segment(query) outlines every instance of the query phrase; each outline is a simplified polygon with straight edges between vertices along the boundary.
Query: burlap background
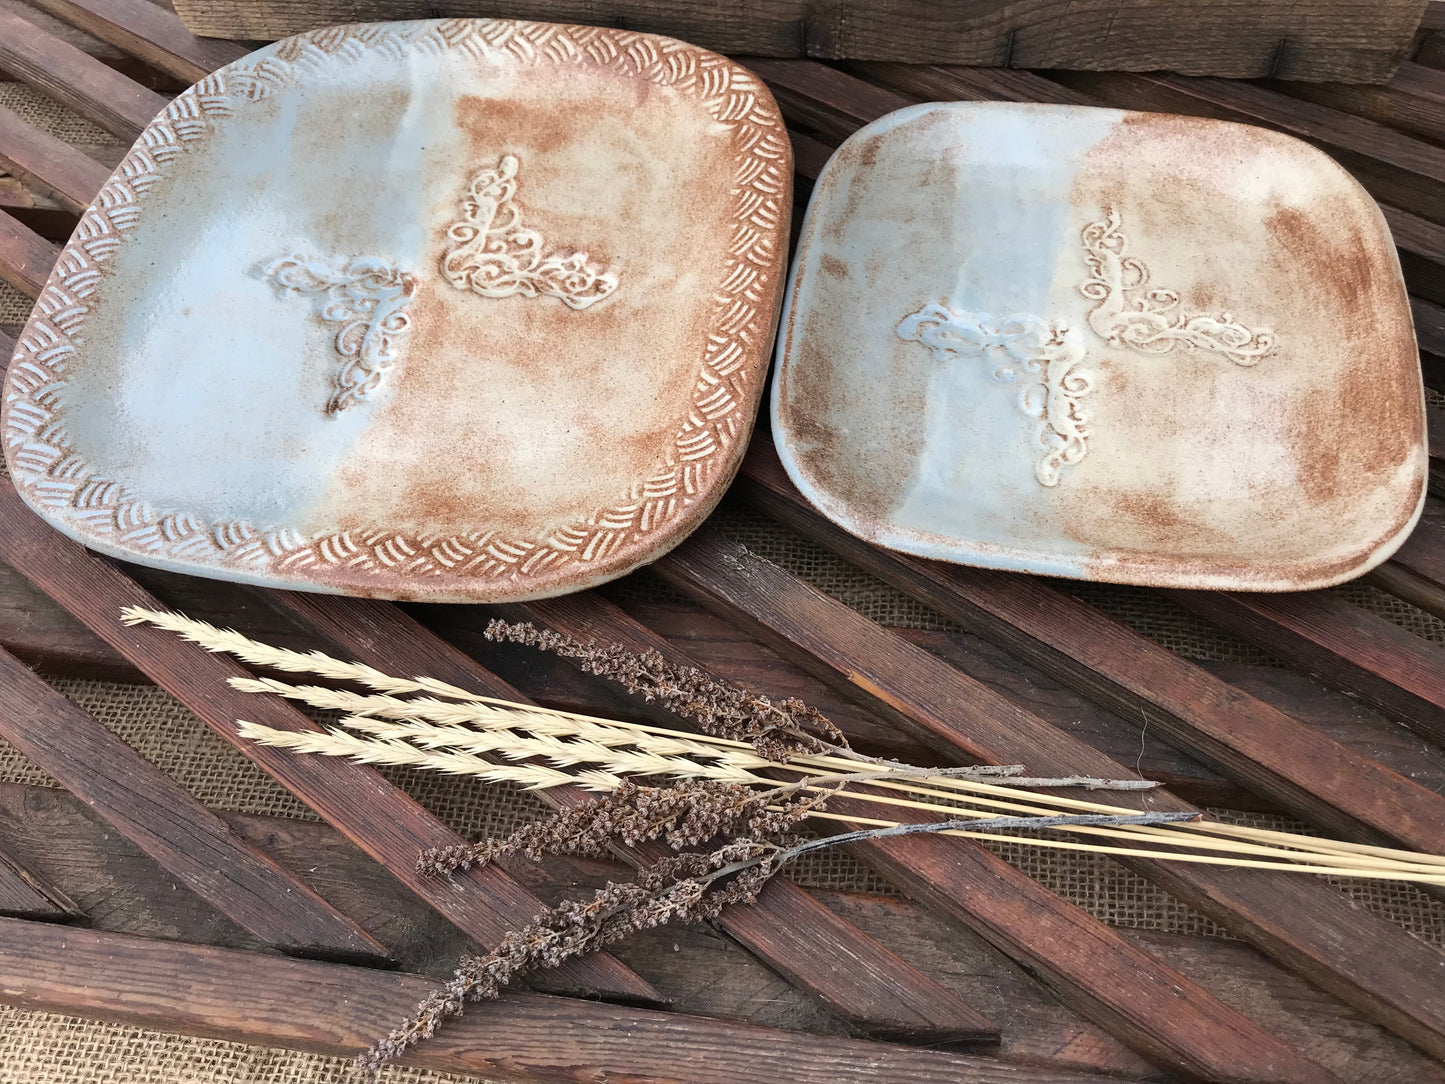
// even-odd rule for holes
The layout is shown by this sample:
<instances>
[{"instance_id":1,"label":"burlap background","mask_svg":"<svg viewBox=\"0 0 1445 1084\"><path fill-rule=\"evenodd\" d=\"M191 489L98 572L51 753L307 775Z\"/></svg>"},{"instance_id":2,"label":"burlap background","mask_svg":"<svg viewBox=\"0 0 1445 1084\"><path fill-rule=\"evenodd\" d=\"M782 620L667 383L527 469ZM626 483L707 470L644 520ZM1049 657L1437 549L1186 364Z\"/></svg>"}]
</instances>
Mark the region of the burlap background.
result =
<instances>
[{"instance_id":1,"label":"burlap background","mask_svg":"<svg viewBox=\"0 0 1445 1084\"><path fill-rule=\"evenodd\" d=\"M336 1084L349 1079L345 1060L187 1037L0 1007L0 1084L294 1084ZM221 809L314 820L312 813L168 695L153 687L58 679L54 684L207 804ZM1052 889L1112 925L1214 937L1228 936L1214 924L1108 859L1001 843L996 851ZM897 626L952 630L950 621L733 501L725 501L712 522L727 534L875 620ZM1265 653L1203 624L1150 591L1099 585L1074 585L1075 593L1153 639L1191 658L1279 665ZM535 798L510 788L397 771L390 777L469 838L503 832L542 810ZM1435 945L1445 945L1445 905L1406 885L1339 882L1341 891ZM0 103L60 138L79 144L108 142L107 134L16 83L0 83ZM819 853L800 862L792 874L801 883L825 888L887 893L892 888L843 854ZM1445 644L1445 623L1365 584L1337 587L1336 593L1436 643ZM44 785L53 781L0 741L0 780ZM645 571L609 588L623 596L646 599L670 598L669 588ZM22 323L31 305L22 295L0 283L0 325ZM472 1078L394 1068L386 1078L394 1084L443 1084ZM1297 830L1303 826L1286 818L1220 812L1223 816L1259 825Z\"/></svg>"}]
</instances>

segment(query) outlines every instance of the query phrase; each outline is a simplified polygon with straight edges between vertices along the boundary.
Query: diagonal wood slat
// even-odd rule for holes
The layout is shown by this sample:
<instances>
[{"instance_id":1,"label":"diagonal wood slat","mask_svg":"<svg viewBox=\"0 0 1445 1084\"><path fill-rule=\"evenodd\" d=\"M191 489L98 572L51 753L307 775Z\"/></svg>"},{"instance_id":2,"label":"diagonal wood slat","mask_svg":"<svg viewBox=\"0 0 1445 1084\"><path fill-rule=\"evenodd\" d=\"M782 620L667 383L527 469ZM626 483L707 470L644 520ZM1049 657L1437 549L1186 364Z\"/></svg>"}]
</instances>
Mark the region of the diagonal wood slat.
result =
<instances>
[{"instance_id":1,"label":"diagonal wood slat","mask_svg":"<svg viewBox=\"0 0 1445 1084\"><path fill-rule=\"evenodd\" d=\"M993 763L1022 763L1041 774L1086 774L1119 779L1135 774L1087 745L1006 700L941 661L773 565L707 533L695 536L653 566L665 580L791 657L829 683L863 697L869 705L950 753ZM1393 924L1356 909L1330 887L1309 877L1127 858L1124 863L1368 1016L1438 1056L1445 1054L1445 1003L1433 994L1445 965L1445 956ZM1193 808L1165 792L1111 795L1111 805L1183 811Z\"/></svg>"},{"instance_id":2,"label":"diagonal wood slat","mask_svg":"<svg viewBox=\"0 0 1445 1084\"><path fill-rule=\"evenodd\" d=\"M0 697L8 707L0 715L0 735L200 897L262 941L290 954L375 964L386 962L386 949L319 896L308 885L235 836L221 819L85 712L51 688L7 652L0 650Z\"/></svg>"},{"instance_id":3,"label":"diagonal wood slat","mask_svg":"<svg viewBox=\"0 0 1445 1084\"><path fill-rule=\"evenodd\" d=\"M127 142L133 141L154 116L166 107L169 100L137 83L75 47L41 29L8 8L0 9L0 69L15 76Z\"/></svg>"},{"instance_id":4,"label":"diagonal wood slat","mask_svg":"<svg viewBox=\"0 0 1445 1084\"><path fill-rule=\"evenodd\" d=\"M4 850L0 848L0 916L39 921L69 921L84 917L81 909L60 890L43 882L22 866Z\"/></svg>"},{"instance_id":5,"label":"diagonal wood slat","mask_svg":"<svg viewBox=\"0 0 1445 1084\"><path fill-rule=\"evenodd\" d=\"M20 292L33 299L38 296L59 253L59 249L7 213L0 211L0 280L7 282ZM10 359L8 350L5 360Z\"/></svg>"},{"instance_id":6,"label":"diagonal wood slat","mask_svg":"<svg viewBox=\"0 0 1445 1084\"><path fill-rule=\"evenodd\" d=\"M1331 596L1318 593L1307 595L1246 596L1240 594L1171 591L1166 594L1193 613L1259 646L1277 657L1371 703L1429 739L1445 745L1445 650L1381 617Z\"/></svg>"},{"instance_id":7,"label":"diagonal wood slat","mask_svg":"<svg viewBox=\"0 0 1445 1084\"><path fill-rule=\"evenodd\" d=\"M246 55L247 49L230 41L198 38L166 7L146 0L30 0L32 5L97 37L185 83L197 82L217 68Z\"/></svg>"},{"instance_id":8,"label":"diagonal wood slat","mask_svg":"<svg viewBox=\"0 0 1445 1084\"><path fill-rule=\"evenodd\" d=\"M996 1035L996 1028L962 1000L826 908L788 880L775 879L752 906L728 908L717 921L729 933L791 981L828 1003L841 1016L872 1034L932 1042L952 1042ZM387 672L425 675L485 694L517 702L530 702L529 698L390 603L278 591L272 597L285 609L355 659ZM552 806L572 808L592 797L578 787L562 787L538 792L538 796ZM633 864L651 863L669 852L657 844L617 848ZM598 609L607 605L588 593L576 597L578 607Z\"/></svg>"},{"instance_id":9,"label":"diagonal wood slat","mask_svg":"<svg viewBox=\"0 0 1445 1084\"><path fill-rule=\"evenodd\" d=\"M0 163L12 174L32 185L41 187L55 194L66 207L78 213L83 211L108 178L111 171L79 150L31 125L10 109L0 107Z\"/></svg>"}]
</instances>

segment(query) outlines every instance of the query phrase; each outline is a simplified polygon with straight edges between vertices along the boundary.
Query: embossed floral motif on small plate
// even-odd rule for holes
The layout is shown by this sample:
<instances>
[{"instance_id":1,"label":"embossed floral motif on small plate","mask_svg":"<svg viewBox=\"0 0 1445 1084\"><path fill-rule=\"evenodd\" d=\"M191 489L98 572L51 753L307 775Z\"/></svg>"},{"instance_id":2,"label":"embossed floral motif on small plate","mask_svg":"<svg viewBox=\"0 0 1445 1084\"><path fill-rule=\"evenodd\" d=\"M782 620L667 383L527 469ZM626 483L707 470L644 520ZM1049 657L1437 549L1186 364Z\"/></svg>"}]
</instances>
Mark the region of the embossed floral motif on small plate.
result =
<instances>
[{"instance_id":1,"label":"embossed floral motif on small plate","mask_svg":"<svg viewBox=\"0 0 1445 1084\"><path fill-rule=\"evenodd\" d=\"M1404 540L1421 510L1426 473L1422 387L1407 299L1383 216L1355 181L1321 152L1282 135L1224 122L1078 107L958 103L907 108L865 127L839 148L816 185L795 261L777 353L772 420L783 465L807 498L841 526L881 546L962 563L1070 577L1180 587L1291 591L1342 582L1382 562Z\"/></svg>"}]
</instances>

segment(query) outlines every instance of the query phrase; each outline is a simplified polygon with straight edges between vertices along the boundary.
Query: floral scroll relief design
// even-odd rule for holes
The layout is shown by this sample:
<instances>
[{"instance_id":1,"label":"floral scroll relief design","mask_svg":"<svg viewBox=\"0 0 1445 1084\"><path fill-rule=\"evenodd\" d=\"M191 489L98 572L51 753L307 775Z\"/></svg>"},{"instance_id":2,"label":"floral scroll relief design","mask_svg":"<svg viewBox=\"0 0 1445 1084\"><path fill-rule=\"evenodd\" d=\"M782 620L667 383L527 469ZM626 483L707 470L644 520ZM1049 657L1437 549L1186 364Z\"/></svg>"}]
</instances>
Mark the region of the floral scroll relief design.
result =
<instances>
[{"instance_id":1,"label":"floral scroll relief design","mask_svg":"<svg viewBox=\"0 0 1445 1084\"><path fill-rule=\"evenodd\" d=\"M414 276L373 257L357 257L329 262L292 255L273 261L263 271L283 292L319 295L326 300L320 314L325 321L342 324L333 342L342 364L333 376L334 388L324 412L332 417L367 398L383 383L385 376L399 358L400 340L409 330L410 320L406 310L417 285Z\"/></svg>"},{"instance_id":2,"label":"floral scroll relief design","mask_svg":"<svg viewBox=\"0 0 1445 1084\"><path fill-rule=\"evenodd\" d=\"M1090 327L1109 344L1149 354L1165 354L1180 346L1216 353L1241 366L1252 366L1273 350L1273 334L1267 329L1250 329L1229 314L1186 314L1180 310L1180 295L1172 290L1149 287L1150 271L1141 260L1128 254L1127 239L1121 230L1121 216L1116 209L1106 209L1104 221L1089 223L1081 233L1090 277L1078 288L1084 297L1097 303L1087 316Z\"/></svg>"},{"instance_id":3,"label":"floral scroll relief design","mask_svg":"<svg viewBox=\"0 0 1445 1084\"><path fill-rule=\"evenodd\" d=\"M981 360L994 364L993 377L1006 384L1026 380L1017 400L1024 413L1038 420L1034 438L1043 452L1033 469L1038 482L1047 487L1057 486L1062 468L1079 462L1086 453L1087 419L1079 400L1092 389L1093 375L1080 367L1086 352L1081 334L1071 328L1024 313L996 320L987 314L954 312L942 305L930 304L904 318L895 331L901 340L918 342L929 349L937 361L947 362L959 359Z\"/></svg>"},{"instance_id":4,"label":"floral scroll relief design","mask_svg":"<svg viewBox=\"0 0 1445 1084\"><path fill-rule=\"evenodd\" d=\"M517 190L519 161L515 155L504 155L495 168L485 169L474 177L462 202L462 219L449 227L447 235L452 244L441 261L442 274L453 286L490 298L551 296L574 309L583 309L612 295L619 283L614 272L591 263L586 252L557 250L543 255L543 238L537 231L521 228L521 212L512 202Z\"/></svg>"},{"instance_id":5,"label":"floral scroll relief design","mask_svg":"<svg viewBox=\"0 0 1445 1084\"><path fill-rule=\"evenodd\" d=\"M1094 373L1082 367L1088 352L1080 334L1062 323L1027 314L996 318L988 314L957 312L941 304L930 304L907 316L896 328L898 338L928 346L936 360L945 362L963 358L995 362L994 378L1007 382L1031 378L1018 397L1023 412L1039 421L1035 439L1045 452L1035 465L1036 480L1047 488L1058 485L1061 468L1079 463L1087 453L1087 419L1079 400L1093 389ZM1265 329L1251 329L1228 314L1190 314L1182 312L1177 291L1149 287L1149 268L1129 253L1118 210L1106 209L1103 220L1086 225L1081 234L1089 276L1078 288L1083 297L1095 303L1087 315L1088 326L1109 345L1151 355L1166 354L1180 347L1218 354L1240 366L1253 366L1274 349L1273 333Z\"/></svg>"}]
</instances>

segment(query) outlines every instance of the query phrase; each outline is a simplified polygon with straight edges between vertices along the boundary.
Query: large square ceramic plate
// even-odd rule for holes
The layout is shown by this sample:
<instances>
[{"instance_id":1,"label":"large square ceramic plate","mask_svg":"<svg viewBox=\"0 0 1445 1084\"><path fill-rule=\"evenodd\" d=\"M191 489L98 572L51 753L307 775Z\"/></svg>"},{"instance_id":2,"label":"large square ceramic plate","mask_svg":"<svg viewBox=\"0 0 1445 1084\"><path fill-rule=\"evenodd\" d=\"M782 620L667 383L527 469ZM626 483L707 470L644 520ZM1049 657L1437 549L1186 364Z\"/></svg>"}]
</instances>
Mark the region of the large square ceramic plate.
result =
<instances>
[{"instance_id":1,"label":"large square ceramic plate","mask_svg":"<svg viewBox=\"0 0 1445 1084\"><path fill-rule=\"evenodd\" d=\"M185 92L149 126L81 222L52 275L9 370L4 417L7 458L22 496L56 527L102 552L163 568L277 586L428 600L511 600L572 591L621 574L674 545L707 514L732 476L755 414L781 290L791 187L790 148L773 100L757 78L724 58L666 38L611 30L502 21L463 20L342 27L291 38L252 54Z\"/></svg>"},{"instance_id":2,"label":"large square ceramic plate","mask_svg":"<svg viewBox=\"0 0 1445 1084\"><path fill-rule=\"evenodd\" d=\"M1422 507L1426 475L1423 390L1408 303L1391 239L1377 206L1337 164L1305 144L1268 131L1211 120L1097 109L1006 104L921 105L889 115L856 133L834 154L815 187L796 258L778 349L772 418L780 454L794 482L821 511L854 534L892 549L975 565L1097 580L1188 587L1289 590L1335 584L1378 564L1403 541Z\"/></svg>"}]
</instances>

